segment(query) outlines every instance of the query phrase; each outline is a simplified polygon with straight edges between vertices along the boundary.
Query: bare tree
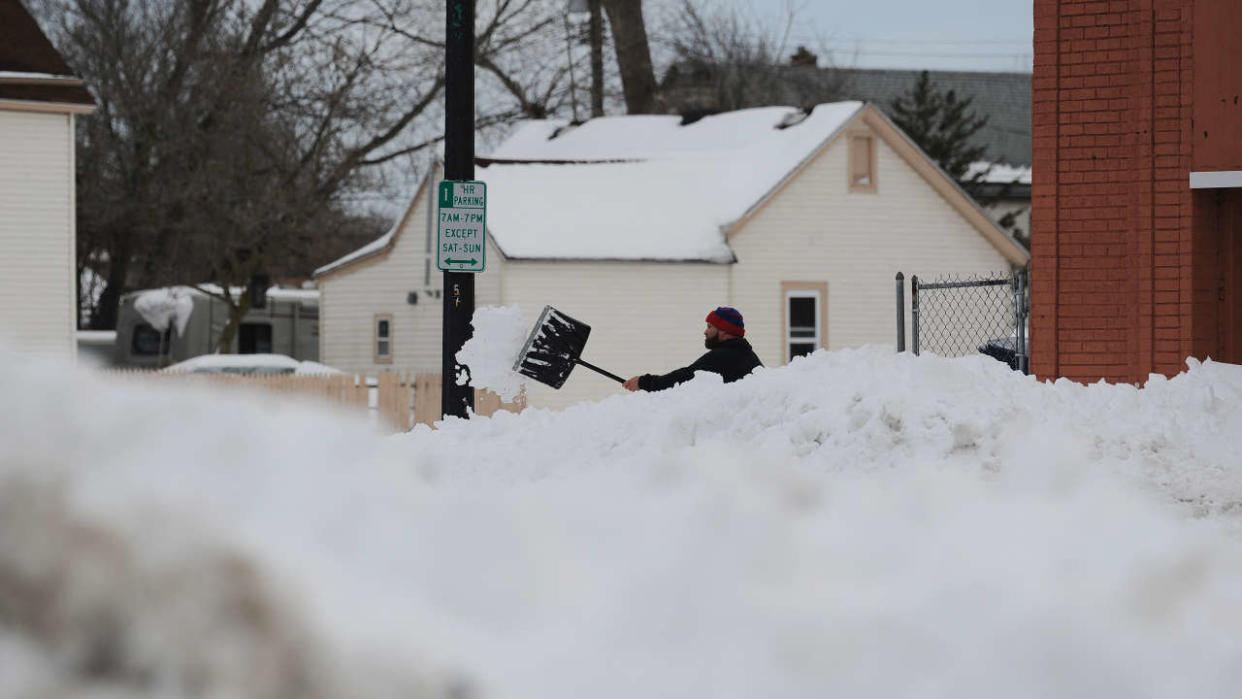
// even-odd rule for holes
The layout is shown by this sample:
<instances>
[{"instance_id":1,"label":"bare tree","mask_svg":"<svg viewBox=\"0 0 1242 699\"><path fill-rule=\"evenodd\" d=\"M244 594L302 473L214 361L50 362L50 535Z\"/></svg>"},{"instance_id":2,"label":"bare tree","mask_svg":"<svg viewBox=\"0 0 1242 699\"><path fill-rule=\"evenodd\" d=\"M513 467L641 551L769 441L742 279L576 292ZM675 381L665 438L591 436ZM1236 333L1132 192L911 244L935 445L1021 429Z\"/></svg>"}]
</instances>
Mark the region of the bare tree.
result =
<instances>
[{"instance_id":1,"label":"bare tree","mask_svg":"<svg viewBox=\"0 0 1242 699\"><path fill-rule=\"evenodd\" d=\"M589 21L587 42L590 48L591 86L591 117L600 117L604 115L604 80L603 57L603 28L601 0L588 0Z\"/></svg>"},{"instance_id":2,"label":"bare tree","mask_svg":"<svg viewBox=\"0 0 1242 699\"><path fill-rule=\"evenodd\" d=\"M819 67L819 57L804 46L791 47L790 38L799 21L796 9L789 4L779 24L768 24L748 15L734 6L715 7L696 0L683 0L661 40L671 48L672 64L665 76L662 90L671 107L686 114L710 113L762 106L783 105L806 107L842 98L845 86L843 76L830 66Z\"/></svg>"},{"instance_id":3,"label":"bare tree","mask_svg":"<svg viewBox=\"0 0 1242 699\"><path fill-rule=\"evenodd\" d=\"M231 321L220 344L225 351L251 302L246 283L256 275L299 276L342 253L342 232L375 230L374 221L347 204L353 195L371 190L385 170L436 143L443 132L438 102L443 90L443 6L433 0L42 0L39 8L61 49L94 91L100 109L79 123L79 266L103 264L106 282L91 320L93 327L114 327L117 300L128 289L184 283L213 283L229 306ZM541 57L542 34L552 23L552 0L499 0L481 4L476 64L499 85L479 115L480 126L504 122L518 115L539 116L560 105L565 65Z\"/></svg>"},{"instance_id":4,"label":"bare tree","mask_svg":"<svg viewBox=\"0 0 1242 699\"><path fill-rule=\"evenodd\" d=\"M641 0L601 0L612 31L615 50L628 114L648 114L657 112L656 85Z\"/></svg>"}]
</instances>

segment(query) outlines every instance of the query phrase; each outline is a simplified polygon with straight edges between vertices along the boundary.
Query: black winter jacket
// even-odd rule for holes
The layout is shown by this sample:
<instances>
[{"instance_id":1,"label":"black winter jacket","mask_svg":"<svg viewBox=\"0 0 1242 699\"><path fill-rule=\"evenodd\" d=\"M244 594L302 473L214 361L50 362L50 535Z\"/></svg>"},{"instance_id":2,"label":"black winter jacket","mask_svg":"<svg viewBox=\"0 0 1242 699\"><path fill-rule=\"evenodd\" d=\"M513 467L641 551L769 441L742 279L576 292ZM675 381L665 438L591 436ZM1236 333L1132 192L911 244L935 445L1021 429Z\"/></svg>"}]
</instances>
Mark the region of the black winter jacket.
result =
<instances>
[{"instance_id":1,"label":"black winter jacket","mask_svg":"<svg viewBox=\"0 0 1242 699\"><path fill-rule=\"evenodd\" d=\"M703 355L692 364L663 375L644 374L639 379L639 388L645 391L657 391L666 389L692 379L696 371L708 371L719 374L723 377L725 383L736 381L746 376L755 368L763 365L745 338L735 338L723 342Z\"/></svg>"}]
</instances>

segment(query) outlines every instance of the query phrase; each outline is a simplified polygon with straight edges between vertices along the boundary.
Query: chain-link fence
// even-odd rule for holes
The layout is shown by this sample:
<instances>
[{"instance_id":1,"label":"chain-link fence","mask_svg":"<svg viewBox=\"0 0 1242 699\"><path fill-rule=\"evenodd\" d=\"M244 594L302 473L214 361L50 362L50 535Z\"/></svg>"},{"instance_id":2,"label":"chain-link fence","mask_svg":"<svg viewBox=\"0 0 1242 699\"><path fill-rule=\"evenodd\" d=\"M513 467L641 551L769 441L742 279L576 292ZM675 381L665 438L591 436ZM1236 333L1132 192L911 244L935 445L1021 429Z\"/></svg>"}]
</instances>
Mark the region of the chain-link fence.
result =
<instances>
[{"instance_id":1,"label":"chain-link fence","mask_svg":"<svg viewBox=\"0 0 1242 699\"><path fill-rule=\"evenodd\" d=\"M911 276L911 349L916 355L925 350L947 358L982 353L1006 362L1012 368L1028 373L1029 365L1026 337L1026 270L1021 270L1008 274L984 275L946 275L927 281ZM905 351L905 322L904 277L900 272L897 276L898 308L898 351Z\"/></svg>"}]
</instances>

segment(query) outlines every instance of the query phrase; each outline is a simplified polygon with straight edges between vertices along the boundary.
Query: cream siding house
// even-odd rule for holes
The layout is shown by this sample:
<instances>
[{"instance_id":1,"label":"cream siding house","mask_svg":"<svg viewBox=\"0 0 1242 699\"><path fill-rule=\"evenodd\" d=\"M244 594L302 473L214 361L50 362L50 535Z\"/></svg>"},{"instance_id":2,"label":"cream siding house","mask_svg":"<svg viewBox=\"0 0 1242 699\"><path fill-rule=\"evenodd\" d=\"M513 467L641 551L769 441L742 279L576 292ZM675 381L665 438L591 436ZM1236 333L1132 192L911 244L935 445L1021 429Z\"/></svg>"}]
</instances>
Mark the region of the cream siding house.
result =
<instances>
[{"instance_id":1,"label":"cream siding house","mask_svg":"<svg viewBox=\"0 0 1242 699\"><path fill-rule=\"evenodd\" d=\"M733 305L744 313L748 337L766 366L783 365L793 353L895 341L894 275L1003 271L1026 263L1027 254L877 110L858 102L818 106L809 116L792 109L770 108L718 115L682 127L679 117L612 117L565 131L563 123L527 122L491 158L479 158L475 176L489 185L487 270L476 278L476 306L519 306L531 323L546 304L593 326L584 359L620 375L662 372L690 363L700 352L706 312L719 305ZM441 173L436 167L390 234L315 273L322 293L321 361L346 370L371 371L387 367L439 372L441 339L440 274L434 262L435 223L427 206ZM619 392L616 382L579 368L560 391L528 384L529 404L554 408ZM391 357L378 356L376 325L391 318Z\"/></svg>"},{"instance_id":2,"label":"cream siding house","mask_svg":"<svg viewBox=\"0 0 1242 699\"><path fill-rule=\"evenodd\" d=\"M0 247L0 341L21 353L67 359L76 358L75 203L74 116L93 112L93 100L17 0L0 0Z\"/></svg>"}]
</instances>

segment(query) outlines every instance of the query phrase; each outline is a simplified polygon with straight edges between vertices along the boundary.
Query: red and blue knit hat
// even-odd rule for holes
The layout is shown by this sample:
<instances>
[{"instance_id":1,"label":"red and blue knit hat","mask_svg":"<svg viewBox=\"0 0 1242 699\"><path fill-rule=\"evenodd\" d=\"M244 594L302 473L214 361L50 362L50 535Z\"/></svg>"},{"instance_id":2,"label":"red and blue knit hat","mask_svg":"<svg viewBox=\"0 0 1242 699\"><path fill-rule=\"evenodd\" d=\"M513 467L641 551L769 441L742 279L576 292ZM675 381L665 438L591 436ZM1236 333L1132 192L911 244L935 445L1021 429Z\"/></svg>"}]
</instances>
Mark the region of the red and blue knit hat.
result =
<instances>
[{"instance_id":1,"label":"red and blue knit hat","mask_svg":"<svg viewBox=\"0 0 1242 699\"><path fill-rule=\"evenodd\" d=\"M720 330L735 336L742 337L745 333L743 318L739 311L731 307L723 307L718 307L707 315L706 322L714 326Z\"/></svg>"}]
</instances>

